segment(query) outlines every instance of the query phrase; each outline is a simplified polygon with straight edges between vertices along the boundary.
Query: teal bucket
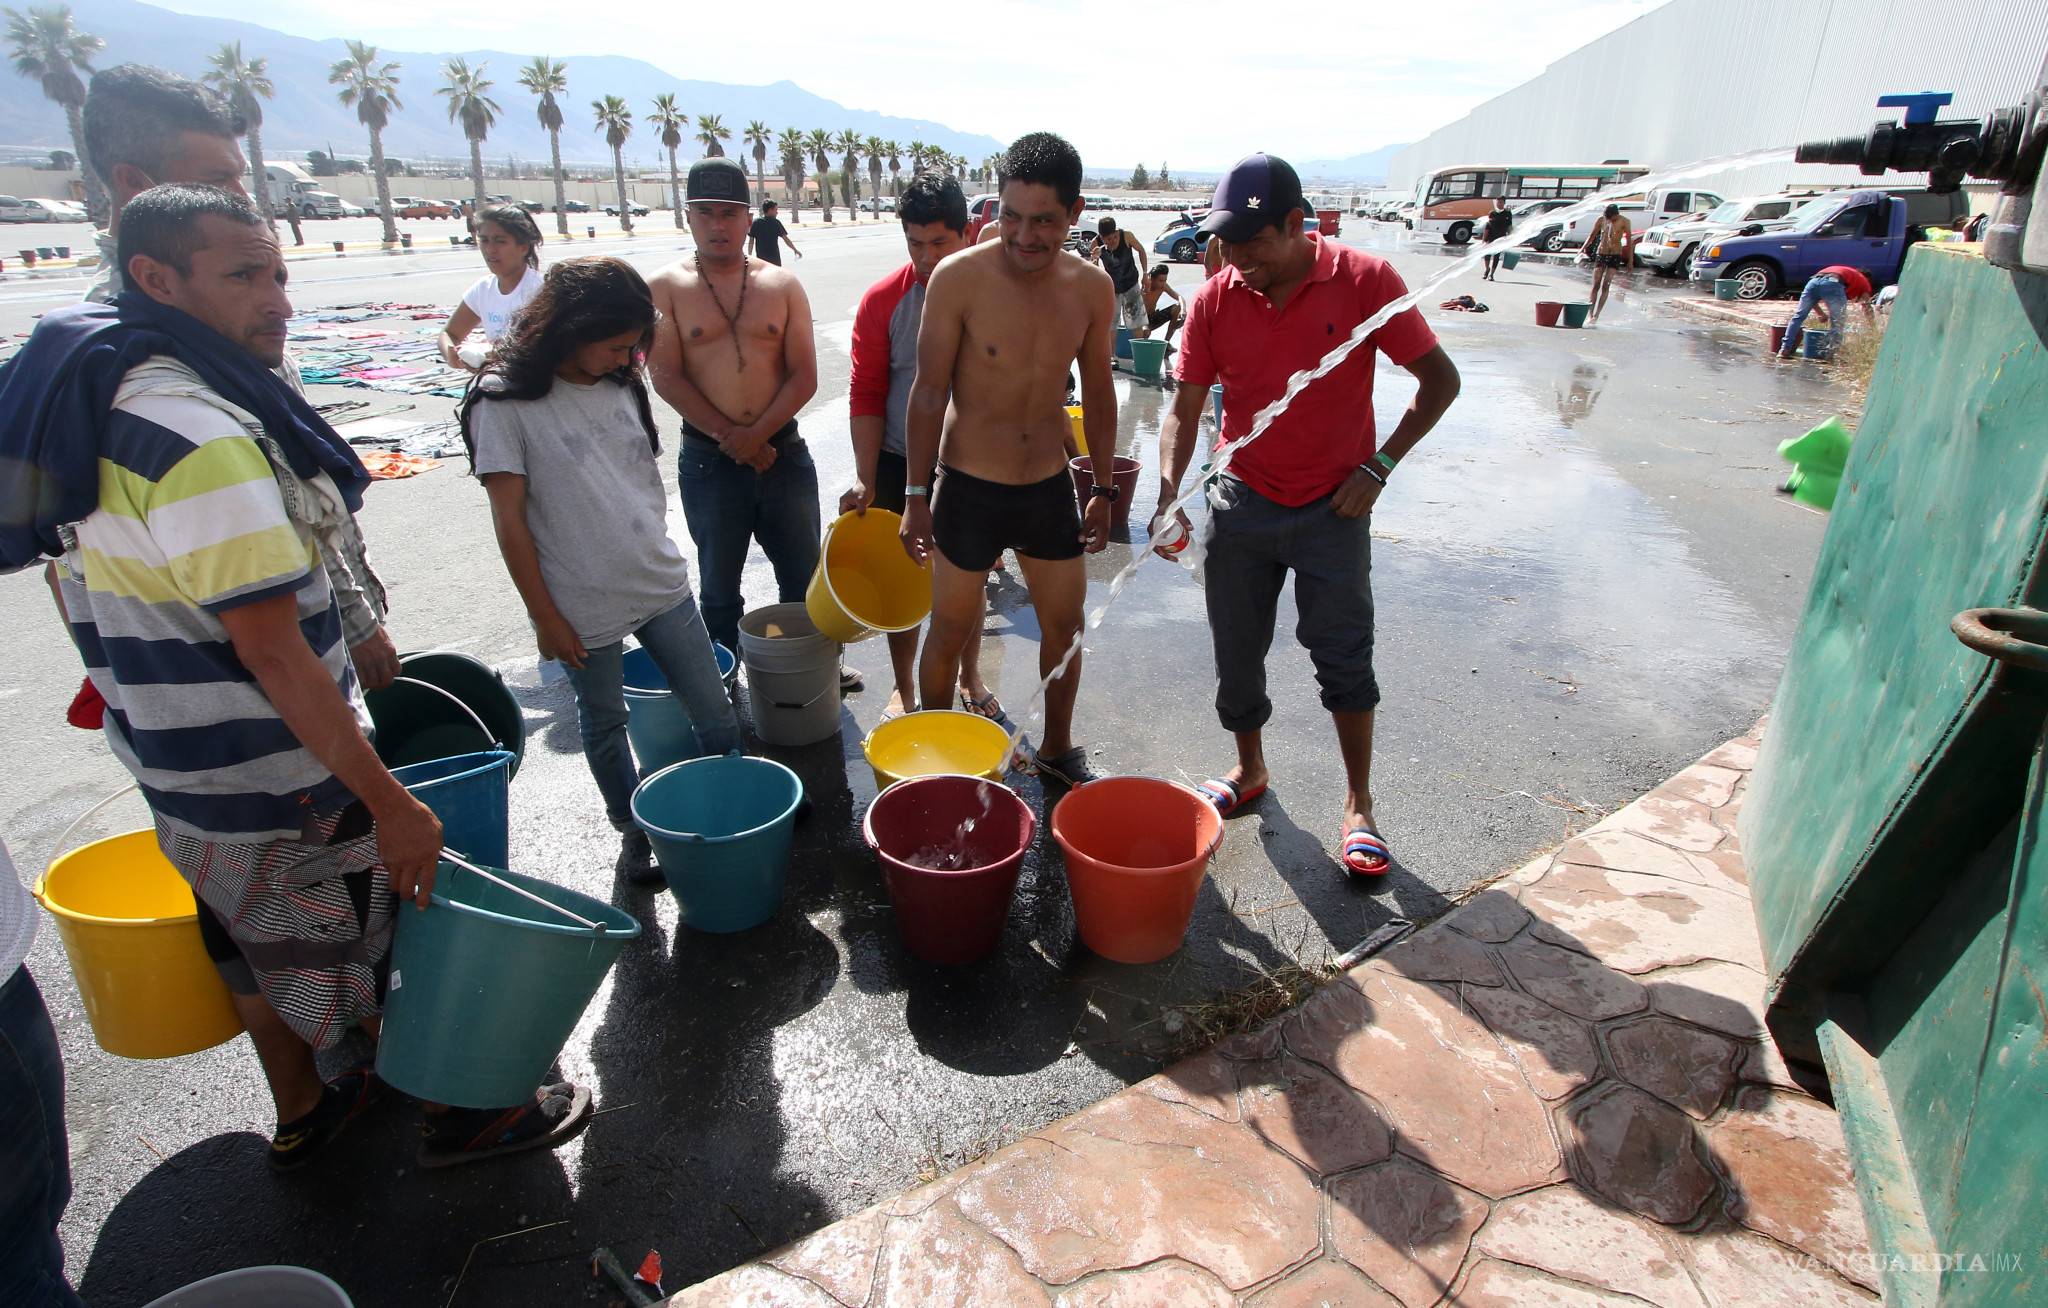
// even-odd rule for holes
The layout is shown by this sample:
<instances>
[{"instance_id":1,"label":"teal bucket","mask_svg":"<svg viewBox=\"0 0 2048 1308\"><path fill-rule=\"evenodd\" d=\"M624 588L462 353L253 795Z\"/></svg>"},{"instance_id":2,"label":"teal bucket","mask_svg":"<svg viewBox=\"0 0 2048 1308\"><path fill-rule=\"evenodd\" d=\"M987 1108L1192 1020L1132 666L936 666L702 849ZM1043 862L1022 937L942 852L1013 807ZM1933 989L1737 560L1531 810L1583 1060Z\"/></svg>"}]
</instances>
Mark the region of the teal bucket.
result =
<instances>
[{"instance_id":1,"label":"teal bucket","mask_svg":"<svg viewBox=\"0 0 2048 1308\"><path fill-rule=\"evenodd\" d=\"M391 774L436 815L443 827L442 844L470 861L489 867L503 867L509 860L509 781L513 754L498 749L394 768Z\"/></svg>"},{"instance_id":2,"label":"teal bucket","mask_svg":"<svg viewBox=\"0 0 2048 1308\"><path fill-rule=\"evenodd\" d=\"M1518 265L1521 256L1518 251L1510 250L1500 253L1500 266L1509 270L1515 269Z\"/></svg>"},{"instance_id":3,"label":"teal bucket","mask_svg":"<svg viewBox=\"0 0 2048 1308\"><path fill-rule=\"evenodd\" d=\"M683 702L670 689L665 677L650 653L642 647L626 651L623 660L623 689L628 712L628 733L640 771L645 775L704 753ZM729 696L732 692L737 678L737 661L731 650L713 641L713 649L719 672Z\"/></svg>"},{"instance_id":4,"label":"teal bucket","mask_svg":"<svg viewBox=\"0 0 2048 1308\"><path fill-rule=\"evenodd\" d=\"M1146 338L1137 338L1130 341L1134 374L1139 378L1156 380L1160 378L1163 368L1167 347L1166 341Z\"/></svg>"},{"instance_id":5,"label":"teal bucket","mask_svg":"<svg viewBox=\"0 0 2048 1308\"><path fill-rule=\"evenodd\" d=\"M1740 297L1741 282L1735 279L1723 278L1716 278L1713 287L1715 298L1722 301L1737 301Z\"/></svg>"},{"instance_id":6,"label":"teal bucket","mask_svg":"<svg viewBox=\"0 0 2048 1308\"><path fill-rule=\"evenodd\" d=\"M1590 302L1565 302L1562 307L1562 325L1567 328L1584 328L1591 310Z\"/></svg>"},{"instance_id":7,"label":"teal bucket","mask_svg":"<svg viewBox=\"0 0 2048 1308\"><path fill-rule=\"evenodd\" d=\"M389 686L366 694L365 701L376 730L374 743L380 759L388 768L496 749L508 750L513 756L511 772L516 776L524 752L525 730L523 712L495 669L468 655L448 650L407 654L401 657L399 679Z\"/></svg>"},{"instance_id":8,"label":"teal bucket","mask_svg":"<svg viewBox=\"0 0 2048 1308\"><path fill-rule=\"evenodd\" d=\"M1826 360L1834 355L1834 342L1832 330L1825 328L1809 328L1803 328L1800 349L1803 357L1810 360Z\"/></svg>"},{"instance_id":9,"label":"teal bucket","mask_svg":"<svg viewBox=\"0 0 2048 1308\"><path fill-rule=\"evenodd\" d=\"M1214 423L1218 431L1222 429L1224 409L1224 388L1219 382L1210 386L1210 401Z\"/></svg>"},{"instance_id":10,"label":"teal bucket","mask_svg":"<svg viewBox=\"0 0 2048 1308\"><path fill-rule=\"evenodd\" d=\"M730 754L680 763L649 776L637 789L631 805L635 821L649 836L656 858L680 907L680 921L694 929L715 933L743 932L772 918L783 895L797 809L803 797L803 786L793 771L774 760Z\"/></svg>"},{"instance_id":11,"label":"teal bucket","mask_svg":"<svg viewBox=\"0 0 2048 1308\"><path fill-rule=\"evenodd\" d=\"M642 929L632 916L601 901L529 876L491 869L498 876L603 927L595 931L445 860L437 871L431 907L422 913L405 906L398 912L376 1069L385 1082L418 1099L472 1108L504 1107L529 1102L621 951Z\"/></svg>"}]
</instances>

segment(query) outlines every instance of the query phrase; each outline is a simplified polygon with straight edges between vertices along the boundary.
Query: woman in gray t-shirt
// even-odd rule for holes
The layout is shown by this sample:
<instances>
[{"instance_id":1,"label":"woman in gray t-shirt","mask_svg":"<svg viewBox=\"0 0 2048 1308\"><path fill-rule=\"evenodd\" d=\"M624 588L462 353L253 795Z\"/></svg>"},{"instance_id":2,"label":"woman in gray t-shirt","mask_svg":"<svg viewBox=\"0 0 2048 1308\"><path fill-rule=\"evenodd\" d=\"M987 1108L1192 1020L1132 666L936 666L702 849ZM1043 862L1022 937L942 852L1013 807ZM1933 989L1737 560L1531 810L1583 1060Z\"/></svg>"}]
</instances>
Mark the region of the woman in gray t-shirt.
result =
<instances>
[{"instance_id":1,"label":"woman in gray t-shirt","mask_svg":"<svg viewBox=\"0 0 2048 1308\"><path fill-rule=\"evenodd\" d=\"M462 403L462 424L474 471L487 488L500 548L536 633L540 655L561 661L576 695L584 753L622 843L617 870L639 884L661 882L646 836L634 825L629 804L640 779L627 734L622 662L627 634L647 650L686 710L705 755L739 749L739 727L689 582L688 567L667 528L665 494L655 458L658 442L642 367L655 319L652 297L642 276L617 258L583 258L556 264Z\"/></svg>"}]
</instances>

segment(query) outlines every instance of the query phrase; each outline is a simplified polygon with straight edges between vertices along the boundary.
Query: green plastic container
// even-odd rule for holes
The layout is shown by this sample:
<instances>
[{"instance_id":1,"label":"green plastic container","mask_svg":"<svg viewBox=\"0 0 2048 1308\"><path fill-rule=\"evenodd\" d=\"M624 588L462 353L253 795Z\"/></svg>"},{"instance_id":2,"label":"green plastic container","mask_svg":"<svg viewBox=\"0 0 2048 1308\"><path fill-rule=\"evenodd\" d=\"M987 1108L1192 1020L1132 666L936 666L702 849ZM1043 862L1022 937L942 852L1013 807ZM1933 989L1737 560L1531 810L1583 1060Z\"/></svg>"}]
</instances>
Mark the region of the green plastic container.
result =
<instances>
[{"instance_id":1,"label":"green plastic container","mask_svg":"<svg viewBox=\"0 0 2048 1308\"><path fill-rule=\"evenodd\" d=\"M1500 257L1501 262L1500 266L1509 270L1515 269L1518 265L1521 255L1514 250L1503 251Z\"/></svg>"},{"instance_id":2,"label":"green plastic container","mask_svg":"<svg viewBox=\"0 0 2048 1308\"><path fill-rule=\"evenodd\" d=\"M423 912L402 906L397 918L391 972L376 1067L385 1082L419 1099L465 1107L504 1107L526 1102L543 1079L624 946L642 931L638 920L609 904L533 877L491 868L492 873L603 927L594 931L451 863L439 864L431 907Z\"/></svg>"},{"instance_id":3,"label":"green plastic container","mask_svg":"<svg viewBox=\"0 0 2048 1308\"><path fill-rule=\"evenodd\" d=\"M1741 284L1738 280L1726 278L1717 278L1714 282L1714 295L1717 300L1726 301L1737 301L1740 297L1740 290Z\"/></svg>"},{"instance_id":4,"label":"green plastic container","mask_svg":"<svg viewBox=\"0 0 2048 1308\"><path fill-rule=\"evenodd\" d=\"M1144 338L1135 338L1130 342L1134 375L1140 379L1157 380L1161 376L1168 344L1163 340Z\"/></svg>"},{"instance_id":5,"label":"green plastic container","mask_svg":"<svg viewBox=\"0 0 2048 1308\"><path fill-rule=\"evenodd\" d=\"M1580 302L1565 302L1562 307L1562 325L1567 328L1584 328L1592 309L1590 303Z\"/></svg>"},{"instance_id":6,"label":"green plastic container","mask_svg":"<svg viewBox=\"0 0 2048 1308\"><path fill-rule=\"evenodd\" d=\"M375 749L387 768L502 748L512 754L511 773L516 776L524 752L525 724L519 704L494 668L469 655L451 651L429 651L402 655L399 680L386 688L366 694L365 701L376 730Z\"/></svg>"}]
</instances>

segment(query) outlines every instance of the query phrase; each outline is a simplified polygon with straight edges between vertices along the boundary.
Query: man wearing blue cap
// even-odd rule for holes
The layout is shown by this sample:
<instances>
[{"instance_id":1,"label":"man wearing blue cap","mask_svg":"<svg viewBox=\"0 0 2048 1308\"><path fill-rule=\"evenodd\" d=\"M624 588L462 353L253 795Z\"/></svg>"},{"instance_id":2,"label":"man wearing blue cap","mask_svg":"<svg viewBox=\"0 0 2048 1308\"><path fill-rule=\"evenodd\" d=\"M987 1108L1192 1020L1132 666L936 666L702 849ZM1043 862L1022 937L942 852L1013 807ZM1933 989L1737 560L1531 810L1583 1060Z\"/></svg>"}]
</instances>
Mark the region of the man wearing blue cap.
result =
<instances>
[{"instance_id":1,"label":"man wearing blue cap","mask_svg":"<svg viewBox=\"0 0 2048 1308\"><path fill-rule=\"evenodd\" d=\"M1194 295L1183 334L1175 405L1160 431L1161 508L1177 499L1211 384L1222 382L1224 401L1207 555L1205 592L1218 677L1216 704L1221 723L1236 736L1238 766L1198 787L1226 817L1260 796L1269 783L1261 732L1272 711L1264 668L1285 576L1294 572L1298 638L1311 654L1323 703L1333 716L1347 778L1341 830L1341 862L1354 877L1375 878L1391 869L1390 850L1374 823L1369 785L1373 714L1380 697L1372 662L1374 629L1370 581L1370 513L1401 458L1434 426L1459 392L1459 374L1416 309L1396 313L1342 363L1298 394L1255 441L1249 440L1258 412L1281 397L1295 374L1314 368L1377 311L1407 293L1399 275L1383 260L1304 231L1305 203L1295 169L1278 157L1258 153L1242 160L1222 179L1201 230L1218 238L1225 266ZM1377 352L1419 379L1417 396L1383 444L1376 444L1371 393ZM1155 539L1169 527L1161 513L1151 523Z\"/></svg>"}]
</instances>

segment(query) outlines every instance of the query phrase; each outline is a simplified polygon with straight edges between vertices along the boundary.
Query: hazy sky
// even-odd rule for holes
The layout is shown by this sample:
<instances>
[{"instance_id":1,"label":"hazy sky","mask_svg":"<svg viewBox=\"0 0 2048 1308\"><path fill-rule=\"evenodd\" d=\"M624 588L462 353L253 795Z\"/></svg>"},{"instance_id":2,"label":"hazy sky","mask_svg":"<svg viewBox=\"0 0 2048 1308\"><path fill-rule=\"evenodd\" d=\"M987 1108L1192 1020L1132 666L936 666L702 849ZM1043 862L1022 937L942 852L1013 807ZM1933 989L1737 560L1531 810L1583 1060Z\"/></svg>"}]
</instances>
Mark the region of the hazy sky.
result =
<instances>
[{"instance_id":1,"label":"hazy sky","mask_svg":"<svg viewBox=\"0 0 2048 1308\"><path fill-rule=\"evenodd\" d=\"M1547 63L1655 8L1663 0L1486 0L1227 5L1206 0L1080 5L1067 0L985 0L952 8L894 0L796 0L738 5L616 3L585 8L555 0L492 0L450 4L421 0L352 0L346 7L254 0L158 0L177 11L232 17L312 38L353 36L395 49L430 51L487 48L555 55L636 55L679 77L757 84L787 79L848 106L934 120L1004 140L1040 127L1067 134L1092 164L1159 163L1212 169L1262 147L1301 159L1341 157L1418 137L1543 70ZM343 7L351 16L344 31L333 16Z\"/></svg>"}]
</instances>

